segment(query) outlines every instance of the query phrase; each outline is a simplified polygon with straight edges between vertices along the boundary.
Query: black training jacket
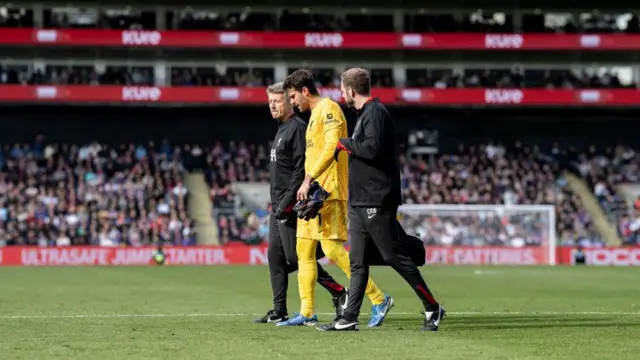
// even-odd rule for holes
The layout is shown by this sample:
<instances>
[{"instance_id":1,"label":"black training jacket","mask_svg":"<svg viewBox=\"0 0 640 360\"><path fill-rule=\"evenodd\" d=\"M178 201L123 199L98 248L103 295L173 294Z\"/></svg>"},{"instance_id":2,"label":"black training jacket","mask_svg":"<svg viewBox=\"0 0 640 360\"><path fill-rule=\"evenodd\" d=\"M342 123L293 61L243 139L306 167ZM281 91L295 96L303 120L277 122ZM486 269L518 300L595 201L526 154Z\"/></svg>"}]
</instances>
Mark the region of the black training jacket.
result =
<instances>
[{"instance_id":1,"label":"black training jacket","mask_svg":"<svg viewBox=\"0 0 640 360\"><path fill-rule=\"evenodd\" d=\"M305 174L304 164L305 160L305 148L306 144L305 135L307 126L306 122L296 115L284 122L279 122L279 126L270 151L270 188L272 208L275 210L278 206L284 210L294 205L296 197L296 193L303 181Z\"/></svg>"},{"instance_id":2,"label":"black training jacket","mask_svg":"<svg viewBox=\"0 0 640 360\"><path fill-rule=\"evenodd\" d=\"M358 113L358 118L352 137L339 140L350 151L349 162L349 194L348 198L350 206L367 207L393 207L401 205L401 184L395 123L385 106L376 99L367 102Z\"/></svg>"}]
</instances>

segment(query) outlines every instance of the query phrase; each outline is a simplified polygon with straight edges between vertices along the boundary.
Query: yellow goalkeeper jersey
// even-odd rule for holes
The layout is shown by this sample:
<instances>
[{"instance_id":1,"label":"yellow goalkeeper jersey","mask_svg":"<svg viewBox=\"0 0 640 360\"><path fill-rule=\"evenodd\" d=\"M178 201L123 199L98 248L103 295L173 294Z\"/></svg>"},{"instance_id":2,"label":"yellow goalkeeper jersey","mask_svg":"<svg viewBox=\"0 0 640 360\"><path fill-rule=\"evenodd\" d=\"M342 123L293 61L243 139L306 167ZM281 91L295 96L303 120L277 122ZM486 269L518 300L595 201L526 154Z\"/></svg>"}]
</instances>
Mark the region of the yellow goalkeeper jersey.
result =
<instances>
[{"instance_id":1,"label":"yellow goalkeeper jersey","mask_svg":"<svg viewBox=\"0 0 640 360\"><path fill-rule=\"evenodd\" d=\"M306 133L305 172L318 181L320 185L331 194L328 200L347 200L348 178L348 159L346 152L340 152L337 163L334 158L335 149L339 139L348 137L348 131L345 116L339 104L329 98L323 98L312 110Z\"/></svg>"}]
</instances>

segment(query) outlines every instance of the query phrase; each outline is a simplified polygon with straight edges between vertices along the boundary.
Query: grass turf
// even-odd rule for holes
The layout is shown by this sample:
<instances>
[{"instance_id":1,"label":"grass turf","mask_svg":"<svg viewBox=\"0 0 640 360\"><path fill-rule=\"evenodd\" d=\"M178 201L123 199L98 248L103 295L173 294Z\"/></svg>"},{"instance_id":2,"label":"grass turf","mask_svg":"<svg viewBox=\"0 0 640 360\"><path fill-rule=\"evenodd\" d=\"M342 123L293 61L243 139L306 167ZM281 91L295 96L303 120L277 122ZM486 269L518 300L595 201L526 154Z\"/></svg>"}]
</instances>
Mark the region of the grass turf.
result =
<instances>
[{"instance_id":1,"label":"grass turf","mask_svg":"<svg viewBox=\"0 0 640 360\"><path fill-rule=\"evenodd\" d=\"M355 333L322 333L312 328L276 328L272 325L256 325L249 322L270 307L270 291L267 267L219 267L3 268L0 273L0 356L5 359L333 359L347 356L361 359L637 359L640 353L640 288L637 268L536 267L526 268L502 267L430 267L422 269L426 279L449 312L438 333L425 333L418 331L422 324L420 305L411 290L391 269L373 268L372 274L379 285L396 299L396 306L380 329L366 329L367 315L362 315L363 330ZM317 304L321 321L331 321L330 298L322 288L317 288ZM289 310L296 311L299 305L296 278L293 274L290 278ZM341 282L346 280L335 267L330 270ZM367 300L362 312L370 312Z\"/></svg>"}]
</instances>

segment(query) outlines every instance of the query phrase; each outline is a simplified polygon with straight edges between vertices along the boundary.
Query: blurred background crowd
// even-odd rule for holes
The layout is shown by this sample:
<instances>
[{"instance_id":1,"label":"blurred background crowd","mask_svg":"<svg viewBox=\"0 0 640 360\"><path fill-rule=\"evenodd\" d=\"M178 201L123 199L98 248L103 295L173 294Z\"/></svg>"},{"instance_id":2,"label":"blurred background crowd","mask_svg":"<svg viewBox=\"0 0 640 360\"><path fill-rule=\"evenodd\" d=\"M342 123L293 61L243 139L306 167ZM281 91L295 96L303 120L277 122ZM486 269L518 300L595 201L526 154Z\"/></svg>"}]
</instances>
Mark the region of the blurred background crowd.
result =
<instances>
[{"instance_id":1,"label":"blurred background crowd","mask_svg":"<svg viewBox=\"0 0 640 360\"><path fill-rule=\"evenodd\" d=\"M217 226L224 242L239 241L251 244L267 241L270 204L248 211L236 197L231 187L234 182L268 182L269 144L250 144L242 142L217 142L210 146L174 146L168 143L134 143L111 146L96 143L80 144L50 143L40 136L35 142L2 146L0 158L0 244L54 245L89 244L108 246L152 244L160 242L182 245L195 244L195 236L186 205L190 195L182 180L185 169L185 156L199 156L208 183ZM401 155L404 201L409 204L550 204L555 206L558 239L562 245L602 245L602 240L576 194L570 190L560 171L560 162L568 160L588 180L596 197L611 216L626 244L635 244L640 233L640 220L633 207L629 208L615 192L616 184L638 180L640 159L632 149L622 146L599 150L593 147L582 153L573 153L557 146L546 152L517 143L506 145L490 143L478 146L459 146L456 151L431 156ZM408 231L419 234L427 244L463 245L500 245L519 246L538 245L549 236L549 217L544 213L518 212L499 214L492 210L474 212L456 211L423 213L418 217L407 216L403 220Z\"/></svg>"},{"instance_id":2,"label":"blurred background crowd","mask_svg":"<svg viewBox=\"0 0 640 360\"><path fill-rule=\"evenodd\" d=\"M408 204L480 204L531 205L550 204L555 206L558 241L564 245L602 246L603 241L577 195L571 191L562 173L562 168L578 169L593 187L592 190L602 205L611 215L610 220L615 223L626 244L635 244L640 230L640 220L615 191L617 184L635 181L640 160L630 148L622 146L598 150L594 147L583 153L561 148L557 144L547 152L515 143L509 146L490 144L475 146L460 145L456 151L432 156L400 155L404 201ZM406 219L407 230L422 237L425 242L431 244L479 245L538 245L549 236L549 217L543 213L508 213L503 216L491 210L482 213L459 211L449 214L437 212L419 215L420 225ZM213 160L216 164L210 171L211 176L217 176L219 180L214 188L223 189L225 179L240 179L244 181L266 181L267 175L265 164L269 161L264 147L232 144L228 147L218 146L220 156ZM221 224L228 226L230 220L236 224L230 239L240 240L243 226L252 227L252 236L266 235L266 211L246 217L221 217ZM222 196L228 197L230 192L224 189Z\"/></svg>"},{"instance_id":3,"label":"blurred background crowd","mask_svg":"<svg viewBox=\"0 0 640 360\"><path fill-rule=\"evenodd\" d=\"M191 222L186 212L187 190L183 185L181 178L184 170L179 148L157 147L152 143L143 145L125 144L118 147L110 147L96 143L82 144L51 144L40 137L32 143L19 144L3 146L0 156L0 165L3 169L0 176L0 244L10 245L17 243L45 246L64 246L82 244L109 246L129 245L134 246L160 242L182 245L195 244Z\"/></svg>"},{"instance_id":4,"label":"blurred background crowd","mask_svg":"<svg viewBox=\"0 0 640 360\"><path fill-rule=\"evenodd\" d=\"M371 69L372 87L393 87L397 86L439 88L543 88L550 89L613 88L636 88L636 83L629 68L620 67L612 68L584 68L579 70L559 69L523 69L518 67L511 69L498 69L494 68L482 69L420 69L410 68L406 70L406 84L397 84L392 74L392 69ZM26 64L0 64L0 84L45 85L156 85L153 67L109 66L99 69L90 65L48 65L42 69ZM170 86L228 86L263 87L274 84L274 68L252 68L228 67L223 74L217 68L188 67L174 67L170 69ZM338 88L340 83L340 74L334 69L314 69L318 87ZM290 72L296 69L290 67Z\"/></svg>"}]
</instances>

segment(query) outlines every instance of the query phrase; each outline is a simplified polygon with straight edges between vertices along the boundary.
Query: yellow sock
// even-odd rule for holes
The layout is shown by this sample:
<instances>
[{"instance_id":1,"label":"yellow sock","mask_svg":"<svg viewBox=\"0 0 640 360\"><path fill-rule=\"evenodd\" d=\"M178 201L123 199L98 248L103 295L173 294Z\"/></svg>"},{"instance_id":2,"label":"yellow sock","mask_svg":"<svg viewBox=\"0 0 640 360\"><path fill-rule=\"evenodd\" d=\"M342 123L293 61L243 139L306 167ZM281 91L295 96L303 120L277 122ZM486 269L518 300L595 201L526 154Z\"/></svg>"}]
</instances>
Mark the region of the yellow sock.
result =
<instances>
[{"instance_id":1,"label":"yellow sock","mask_svg":"<svg viewBox=\"0 0 640 360\"><path fill-rule=\"evenodd\" d=\"M315 287L317 279L317 266L316 251L317 241L314 240L298 238L296 248L299 266L298 271L298 278L299 292L301 300L301 314L306 317L311 317L314 313L314 299Z\"/></svg>"},{"instance_id":2,"label":"yellow sock","mask_svg":"<svg viewBox=\"0 0 640 360\"><path fill-rule=\"evenodd\" d=\"M343 242L339 240L321 240L322 249L326 256L331 260L345 273L348 278L351 278L349 255L344 246ZM384 294L377 286L370 277L369 277L366 289L366 293L373 305L378 305L384 303Z\"/></svg>"}]
</instances>

